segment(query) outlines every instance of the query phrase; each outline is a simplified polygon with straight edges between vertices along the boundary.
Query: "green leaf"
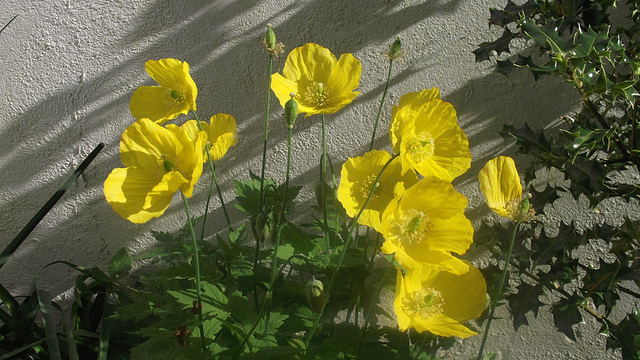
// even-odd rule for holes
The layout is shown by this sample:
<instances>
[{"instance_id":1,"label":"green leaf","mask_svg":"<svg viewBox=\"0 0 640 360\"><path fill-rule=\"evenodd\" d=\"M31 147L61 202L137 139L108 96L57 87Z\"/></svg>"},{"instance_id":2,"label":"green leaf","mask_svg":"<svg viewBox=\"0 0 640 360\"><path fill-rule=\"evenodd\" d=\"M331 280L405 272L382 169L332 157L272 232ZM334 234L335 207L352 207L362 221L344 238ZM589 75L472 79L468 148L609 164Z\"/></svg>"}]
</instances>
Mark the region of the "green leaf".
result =
<instances>
[{"instance_id":1,"label":"green leaf","mask_svg":"<svg viewBox=\"0 0 640 360\"><path fill-rule=\"evenodd\" d=\"M108 274L111 276L121 275L128 272L131 268L132 260L127 251L126 247L122 247L114 256L109 263Z\"/></svg>"},{"instance_id":2,"label":"green leaf","mask_svg":"<svg viewBox=\"0 0 640 360\"><path fill-rule=\"evenodd\" d=\"M576 342L576 337L572 326L583 321L582 316L577 307L578 305L575 300L567 299L563 299L552 306L552 312L554 319L554 323L557 329L563 333L572 340Z\"/></svg>"},{"instance_id":3,"label":"green leaf","mask_svg":"<svg viewBox=\"0 0 640 360\"><path fill-rule=\"evenodd\" d=\"M510 50L509 46L511 41L514 37L514 34L506 27L501 37L491 42L484 42L479 45L479 48L473 51L475 55L475 61L480 62L489 59L494 50L499 55L504 52L509 52Z\"/></svg>"},{"instance_id":4,"label":"green leaf","mask_svg":"<svg viewBox=\"0 0 640 360\"><path fill-rule=\"evenodd\" d=\"M55 324L52 313L53 311L49 294L43 290L36 290L37 295L44 325L48 348L48 353L51 359L52 360L61 360L60 348L59 346Z\"/></svg>"},{"instance_id":5,"label":"green leaf","mask_svg":"<svg viewBox=\"0 0 640 360\"><path fill-rule=\"evenodd\" d=\"M517 288L517 293L511 293L507 297L513 318L513 323L515 331L522 325L529 325L526 314L532 311L536 317L540 307L544 305L538 298L543 294L543 286L540 284L535 285L530 285L526 283L521 283Z\"/></svg>"},{"instance_id":6,"label":"green leaf","mask_svg":"<svg viewBox=\"0 0 640 360\"><path fill-rule=\"evenodd\" d=\"M555 22L550 22L541 27L537 26L534 20L530 19L525 19L520 22L520 26L525 33L530 37L539 45L548 45L551 49L552 53L559 54L563 54L568 48L567 42L558 35L558 26Z\"/></svg>"}]
</instances>

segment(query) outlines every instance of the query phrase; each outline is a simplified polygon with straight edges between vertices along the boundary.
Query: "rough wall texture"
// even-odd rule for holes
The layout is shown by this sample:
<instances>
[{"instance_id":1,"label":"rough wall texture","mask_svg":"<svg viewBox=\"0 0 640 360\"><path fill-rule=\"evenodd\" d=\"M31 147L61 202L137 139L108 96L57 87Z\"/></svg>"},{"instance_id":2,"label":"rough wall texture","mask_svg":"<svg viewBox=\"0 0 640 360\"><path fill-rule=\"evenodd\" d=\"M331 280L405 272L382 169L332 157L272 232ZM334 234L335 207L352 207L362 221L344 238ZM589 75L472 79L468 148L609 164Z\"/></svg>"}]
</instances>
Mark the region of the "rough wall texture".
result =
<instances>
[{"instance_id":1,"label":"rough wall texture","mask_svg":"<svg viewBox=\"0 0 640 360\"><path fill-rule=\"evenodd\" d=\"M6 245L95 145L104 141L106 148L0 272L0 281L16 294L25 293L36 275L38 286L61 295L71 287L77 274L60 265L41 270L49 262L61 259L86 266L103 265L123 245L138 254L150 245L149 229L176 230L185 219L177 200L162 218L136 226L119 217L104 200L102 185L111 168L120 166L118 144L121 133L133 120L128 111L128 100L136 87L153 83L144 70L145 60L172 57L187 60L199 89L198 112L202 118L222 112L234 115L239 126L239 143L217 167L225 199L233 199L233 178L247 178L249 168L256 172L260 166L266 68L265 56L259 40L270 22L288 50L308 42L317 42L338 54L351 52L363 62L361 94L351 106L328 118L329 152L335 164L366 151L387 68L382 54L397 35L402 35L408 55L395 67L377 141L378 147L389 147L387 131L391 106L406 92L439 86L445 100L455 104L461 125L470 139L473 167L454 184L470 199L468 214L474 221L489 213L477 186L476 174L487 160L499 154L514 154L497 132L505 124L521 125L525 120L539 128L556 125L558 117L574 109L579 99L569 86L547 77L536 83L527 72L516 72L509 78L491 73L492 63L475 64L472 49L497 34L487 26L488 8L504 6L504 0L456 0L308 0L240 1L172 0L86 1L64 0L6 0L0 3L0 23L5 24L14 14L20 15L0 37L0 222L0 246ZM515 334L508 320L496 322L487 350L500 352L502 359L590 359L617 358L604 350L604 339L593 335L594 323L579 324L582 336L576 344L554 330L548 314L542 314ZM297 120L292 175L293 183L306 186L301 201L310 201L310 186L318 174L319 120L312 117ZM286 159L285 126L278 119L283 111L274 98L268 175L281 180ZM477 336L458 345L450 355L453 359L469 357L481 341ZM192 202L196 212L204 210L204 180ZM210 233L225 228L219 211L214 211ZM274 70L281 70L285 57L278 58Z\"/></svg>"}]
</instances>

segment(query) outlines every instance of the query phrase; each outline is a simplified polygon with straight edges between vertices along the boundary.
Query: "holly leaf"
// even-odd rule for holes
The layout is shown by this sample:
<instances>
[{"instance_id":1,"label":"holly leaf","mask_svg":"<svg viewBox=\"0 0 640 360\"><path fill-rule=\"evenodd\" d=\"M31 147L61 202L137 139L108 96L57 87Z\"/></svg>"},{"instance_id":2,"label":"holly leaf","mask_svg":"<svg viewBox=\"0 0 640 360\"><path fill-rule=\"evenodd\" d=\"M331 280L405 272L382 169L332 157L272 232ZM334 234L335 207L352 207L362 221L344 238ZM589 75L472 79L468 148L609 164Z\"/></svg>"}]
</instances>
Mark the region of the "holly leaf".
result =
<instances>
[{"instance_id":1,"label":"holly leaf","mask_svg":"<svg viewBox=\"0 0 640 360\"><path fill-rule=\"evenodd\" d=\"M522 283L517 288L517 293L511 293L507 298L513 319L514 329L517 331L520 326L525 325L529 325L526 314L532 311L536 317L539 309L544 304L539 300L539 296L543 294L543 286L540 284L534 285L530 285L526 283Z\"/></svg>"},{"instance_id":2,"label":"holly leaf","mask_svg":"<svg viewBox=\"0 0 640 360\"><path fill-rule=\"evenodd\" d=\"M552 312L554 319L554 326L572 340L576 341L575 333L572 326L583 321L582 316L577 307L576 301L571 299L563 299L552 306Z\"/></svg>"},{"instance_id":3,"label":"holly leaf","mask_svg":"<svg viewBox=\"0 0 640 360\"><path fill-rule=\"evenodd\" d=\"M477 49L472 52L475 54L475 61L480 62L489 59L492 52L495 51L499 55L504 52L510 52L509 45L511 41L515 36L508 28L505 28L503 33L501 37L493 41L489 42L482 42Z\"/></svg>"}]
</instances>

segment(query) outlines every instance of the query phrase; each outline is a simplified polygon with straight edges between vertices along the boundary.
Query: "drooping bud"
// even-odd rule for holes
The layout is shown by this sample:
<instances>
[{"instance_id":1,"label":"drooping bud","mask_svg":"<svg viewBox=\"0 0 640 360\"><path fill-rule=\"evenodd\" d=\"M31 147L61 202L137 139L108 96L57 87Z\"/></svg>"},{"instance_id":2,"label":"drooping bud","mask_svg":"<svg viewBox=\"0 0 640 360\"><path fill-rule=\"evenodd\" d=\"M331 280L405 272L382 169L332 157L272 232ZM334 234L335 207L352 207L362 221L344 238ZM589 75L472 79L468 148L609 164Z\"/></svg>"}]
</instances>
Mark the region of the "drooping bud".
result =
<instances>
[{"instance_id":1,"label":"drooping bud","mask_svg":"<svg viewBox=\"0 0 640 360\"><path fill-rule=\"evenodd\" d=\"M276 47L276 37L271 24L267 24L268 29L267 30L265 37L265 45L267 49L271 51L275 51Z\"/></svg>"},{"instance_id":2,"label":"drooping bud","mask_svg":"<svg viewBox=\"0 0 640 360\"><path fill-rule=\"evenodd\" d=\"M313 278L308 281L305 287L305 291L308 303L310 309L317 313L320 313L325 299L325 295L323 287L323 283L319 280Z\"/></svg>"},{"instance_id":3,"label":"drooping bud","mask_svg":"<svg viewBox=\"0 0 640 360\"><path fill-rule=\"evenodd\" d=\"M298 113L298 104L294 97L295 97L295 93L291 92L290 95L291 99L285 103L284 113L287 124L290 129L294 127L293 126L297 117Z\"/></svg>"}]
</instances>

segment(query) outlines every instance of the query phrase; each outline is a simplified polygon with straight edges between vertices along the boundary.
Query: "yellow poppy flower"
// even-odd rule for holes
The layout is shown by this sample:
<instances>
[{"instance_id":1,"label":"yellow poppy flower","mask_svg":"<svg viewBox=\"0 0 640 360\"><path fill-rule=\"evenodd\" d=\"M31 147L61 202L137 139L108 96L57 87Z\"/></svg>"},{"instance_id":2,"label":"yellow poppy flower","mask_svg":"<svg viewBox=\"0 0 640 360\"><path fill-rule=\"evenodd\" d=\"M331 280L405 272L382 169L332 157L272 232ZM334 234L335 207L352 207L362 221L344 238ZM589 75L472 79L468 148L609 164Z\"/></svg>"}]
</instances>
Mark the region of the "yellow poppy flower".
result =
<instances>
[{"instance_id":1,"label":"yellow poppy flower","mask_svg":"<svg viewBox=\"0 0 640 360\"><path fill-rule=\"evenodd\" d=\"M439 91L436 87L422 92L406 94L401 98L399 106L394 106L392 113L392 123L390 129L390 136L395 153L401 154L403 168L405 172L412 168L424 176L435 176L447 181L451 181L468 170L471 163L471 157L468 140L464 132L457 123L457 114L452 104L439 100Z\"/></svg>"},{"instance_id":2,"label":"yellow poppy flower","mask_svg":"<svg viewBox=\"0 0 640 360\"><path fill-rule=\"evenodd\" d=\"M149 120L143 118L130 125L123 133L120 144L120 153L124 168L115 168L106 180L104 186L104 193L107 201L120 216L135 223L143 223L164 213L171 201L175 192L181 190L187 198L192 196L194 186L202 174L203 152L197 149L203 149L207 134L200 132L194 144L185 130L173 124L163 127Z\"/></svg>"},{"instance_id":3,"label":"yellow poppy flower","mask_svg":"<svg viewBox=\"0 0 640 360\"><path fill-rule=\"evenodd\" d=\"M208 136L208 140L210 144L210 150L209 150L212 161L216 161L222 158L227 152L229 148L237 143L237 134L236 136L237 126L234 117L230 115L221 113L215 115L210 118L210 124L203 121L199 121L203 130ZM199 131L195 120L190 120L183 124L181 127L185 129L193 141L196 142ZM207 160L205 155L204 160Z\"/></svg>"},{"instance_id":4,"label":"yellow poppy flower","mask_svg":"<svg viewBox=\"0 0 640 360\"><path fill-rule=\"evenodd\" d=\"M162 124L177 117L181 114L186 114L191 110L196 111L197 87L189 73L189 67L188 63L169 58L158 60L148 60L145 65L146 71L160 86L141 86L132 95L129 106L132 114L136 119L147 118L157 123Z\"/></svg>"},{"instance_id":5,"label":"yellow poppy flower","mask_svg":"<svg viewBox=\"0 0 640 360\"><path fill-rule=\"evenodd\" d=\"M420 333L427 331L440 336L455 336L463 339L477 334L462 324L467 321L478 318L484 310L486 299L486 282L479 270L467 262L469 272L459 275L427 268L421 268L410 270L403 276L402 272L398 270L394 307L400 330L404 331L411 327Z\"/></svg>"},{"instance_id":6,"label":"yellow poppy flower","mask_svg":"<svg viewBox=\"0 0 640 360\"><path fill-rule=\"evenodd\" d=\"M366 201L372 185L385 164L392 156L385 151L373 150L360 157L351 158L344 163L342 168L340 184L338 188L338 199L342 204L349 216L355 217ZM378 232L382 232L380 218L382 213L394 197L394 189L399 182L403 187L408 188L415 184L418 180L417 175L412 171L401 175L401 164L399 158L395 158L389 165L383 173L366 208L360 217L358 223L374 228Z\"/></svg>"},{"instance_id":7,"label":"yellow poppy flower","mask_svg":"<svg viewBox=\"0 0 640 360\"><path fill-rule=\"evenodd\" d=\"M468 272L468 265L450 253L464 254L473 241L473 229L470 220L463 214L468 202L465 196L457 192L450 183L434 177L423 179L408 189L400 196L391 201L382 214L382 231L385 241L382 246L382 252L388 254L395 253L395 258L403 268L414 268L424 266L460 274Z\"/></svg>"},{"instance_id":8,"label":"yellow poppy flower","mask_svg":"<svg viewBox=\"0 0 640 360\"><path fill-rule=\"evenodd\" d=\"M317 114L331 114L338 111L350 103L360 93L354 91L359 85L361 74L361 65L359 60L349 53L341 55L339 60L326 48L314 43L309 43L294 49L288 55L281 75L277 73L272 75L271 88L278 98L283 108L289 99L292 92L296 94L295 99L298 103L300 113L306 113L305 117Z\"/></svg>"},{"instance_id":9,"label":"yellow poppy flower","mask_svg":"<svg viewBox=\"0 0 640 360\"><path fill-rule=\"evenodd\" d=\"M533 209L522 209L521 204L522 194L523 190L514 160L506 156L500 156L488 161L478 175L481 190L484 194L487 204L492 211L501 216L517 222L525 221L534 218Z\"/></svg>"}]
</instances>

